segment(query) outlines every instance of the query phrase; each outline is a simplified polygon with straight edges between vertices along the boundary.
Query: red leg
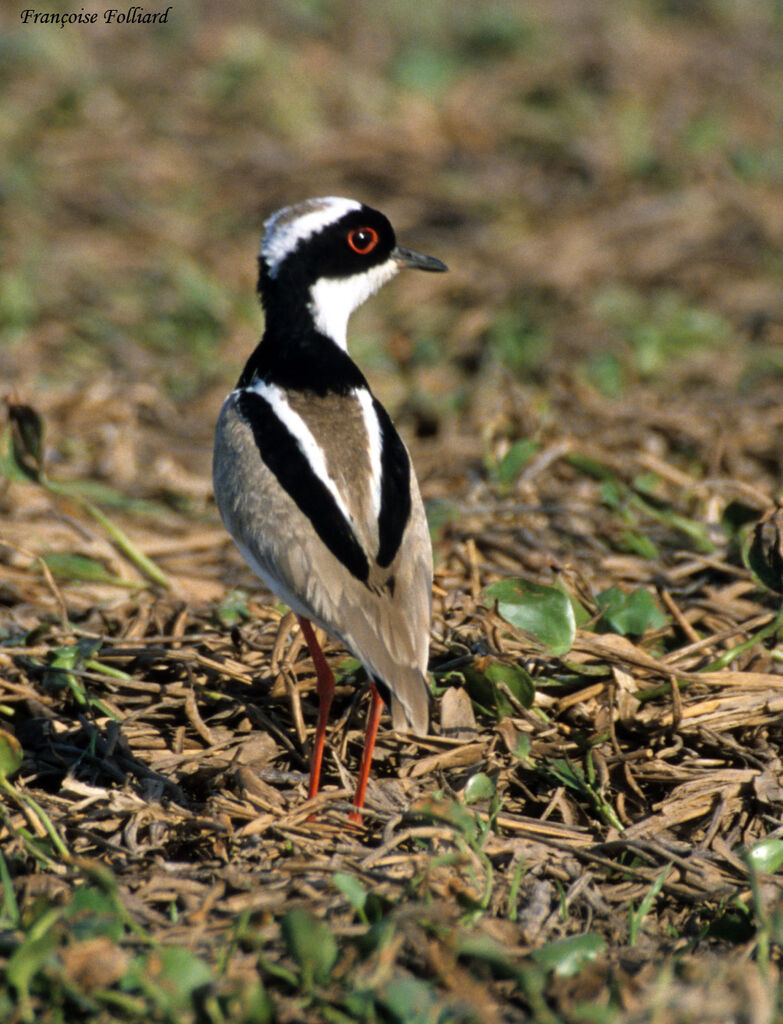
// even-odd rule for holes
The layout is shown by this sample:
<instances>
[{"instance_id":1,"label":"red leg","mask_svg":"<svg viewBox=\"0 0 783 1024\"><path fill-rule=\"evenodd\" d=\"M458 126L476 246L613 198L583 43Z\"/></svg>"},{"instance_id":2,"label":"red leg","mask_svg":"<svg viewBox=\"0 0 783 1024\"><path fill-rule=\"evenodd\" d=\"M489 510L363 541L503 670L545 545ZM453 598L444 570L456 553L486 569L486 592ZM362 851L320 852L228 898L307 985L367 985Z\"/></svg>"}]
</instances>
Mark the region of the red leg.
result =
<instances>
[{"instance_id":1,"label":"red leg","mask_svg":"<svg viewBox=\"0 0 783 1024\"><path fill-rule=\"evenodd\" d=\"M334 678L308 619L298 616L299 624L308 646L316 670L319 705L317 724L313 745L308 793L308 800L319 792L321 768L327 724L335 687Z\"/></svg>"},{"instance_id":2,"label":"red leg","mask_svg":"<svg viewBox=\"0 0 783 1024\"><path fill-rule=\"evenodd\" d=\"M357 787L353 802L355 807L359 809L363 807L366 789L371 767L372 757L383 706L383 701L375 685L371 683L370 686L372 695L371 704L367 720L363 753L359 771L359 775ZM362 816L353 811L349 816L349 820L356 823L361 822Z\"/></svg>"}]
</instances>

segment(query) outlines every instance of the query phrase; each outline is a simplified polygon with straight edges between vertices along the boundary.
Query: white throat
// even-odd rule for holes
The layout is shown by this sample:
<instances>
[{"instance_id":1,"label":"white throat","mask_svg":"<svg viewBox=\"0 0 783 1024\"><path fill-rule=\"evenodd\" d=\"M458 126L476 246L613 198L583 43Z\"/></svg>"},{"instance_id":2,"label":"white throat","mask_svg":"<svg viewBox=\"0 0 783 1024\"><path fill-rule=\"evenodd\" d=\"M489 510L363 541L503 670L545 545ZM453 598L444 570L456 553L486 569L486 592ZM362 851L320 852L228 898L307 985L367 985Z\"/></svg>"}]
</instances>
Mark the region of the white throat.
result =
<instances>
[{"instance_id":1,"label":"white throat","mask_svg":"<svg viewBox=\"0 0 783 1024\"><path fill-rule=\"evenodd\" d=\"M363 273L344 278L321 278L311 286L309 307L317 330L335 341L343 350L347 350L347 323L352 312L398 272L400 268L396 260L391 259Z\"/></svg>"}]
</instances>

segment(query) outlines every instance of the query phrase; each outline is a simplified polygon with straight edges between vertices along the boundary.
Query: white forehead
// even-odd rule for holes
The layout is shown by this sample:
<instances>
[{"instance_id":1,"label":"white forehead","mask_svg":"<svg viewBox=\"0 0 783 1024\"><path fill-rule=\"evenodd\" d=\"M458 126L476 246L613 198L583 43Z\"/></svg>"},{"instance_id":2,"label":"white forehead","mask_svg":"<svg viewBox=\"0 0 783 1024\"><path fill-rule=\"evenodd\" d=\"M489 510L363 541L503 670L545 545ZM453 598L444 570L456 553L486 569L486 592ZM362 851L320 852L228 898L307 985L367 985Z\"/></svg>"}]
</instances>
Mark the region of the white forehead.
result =
<instances>
[{"instance_id":1,"label":"white forehead","mask_svg":"<svg viewBox=\"0 0 783 1024\"><path fill-rule=\"evenodd\" d=\"M301 242L341 219L347 213L361 209L361 204L355 200L338 197L320 197L306 200L300 203L280 209L265 222L265 232L262 240L260 253L267 266L270 277L274 278L281 263Z\"/></svg>"}]
</instances>

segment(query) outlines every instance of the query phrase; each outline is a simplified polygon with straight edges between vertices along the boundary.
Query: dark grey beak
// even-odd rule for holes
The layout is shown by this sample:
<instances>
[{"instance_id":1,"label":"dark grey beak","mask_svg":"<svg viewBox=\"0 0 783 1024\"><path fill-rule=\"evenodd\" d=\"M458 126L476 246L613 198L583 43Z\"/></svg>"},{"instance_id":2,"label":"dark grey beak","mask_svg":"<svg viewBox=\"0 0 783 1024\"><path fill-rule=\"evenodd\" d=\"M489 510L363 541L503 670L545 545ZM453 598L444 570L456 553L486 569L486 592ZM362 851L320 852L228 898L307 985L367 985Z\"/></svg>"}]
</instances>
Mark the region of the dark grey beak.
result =
<instances>
[{"instance_id":1,"label":"dark grey beak","mask_svg":"<svg viewBox=\"0 0 783 1024\"><path fill-rule=\"evenodd\" d=\"M444 272L449 269L443 262L431 256L426 255L404 248L400 246L396 246L391 253L391 257L397 261L401 266L427 271L438 272Z\"/></svg>"}]
</instances>

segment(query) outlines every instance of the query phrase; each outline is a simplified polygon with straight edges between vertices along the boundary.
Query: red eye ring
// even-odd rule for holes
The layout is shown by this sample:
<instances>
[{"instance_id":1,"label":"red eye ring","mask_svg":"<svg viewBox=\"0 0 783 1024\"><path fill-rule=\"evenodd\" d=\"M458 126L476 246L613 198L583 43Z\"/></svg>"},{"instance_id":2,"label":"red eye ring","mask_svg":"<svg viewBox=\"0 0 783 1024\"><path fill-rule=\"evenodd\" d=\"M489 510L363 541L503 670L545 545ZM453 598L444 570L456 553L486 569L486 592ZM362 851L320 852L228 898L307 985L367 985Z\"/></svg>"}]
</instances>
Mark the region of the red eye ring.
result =
<instances>
[{"instance_id":1,"label":"red eye ring","mask_svg":"<svg viewBox=\"0 0 783 1024\"><path fill-rule=\"evenodd\" d=\"M366 255L372 251L378 243L379 239L377 232L371 227L363 227L349 231L347 237L347 241L350 248L360 255Z\"/></svg>"}]
</instances>

